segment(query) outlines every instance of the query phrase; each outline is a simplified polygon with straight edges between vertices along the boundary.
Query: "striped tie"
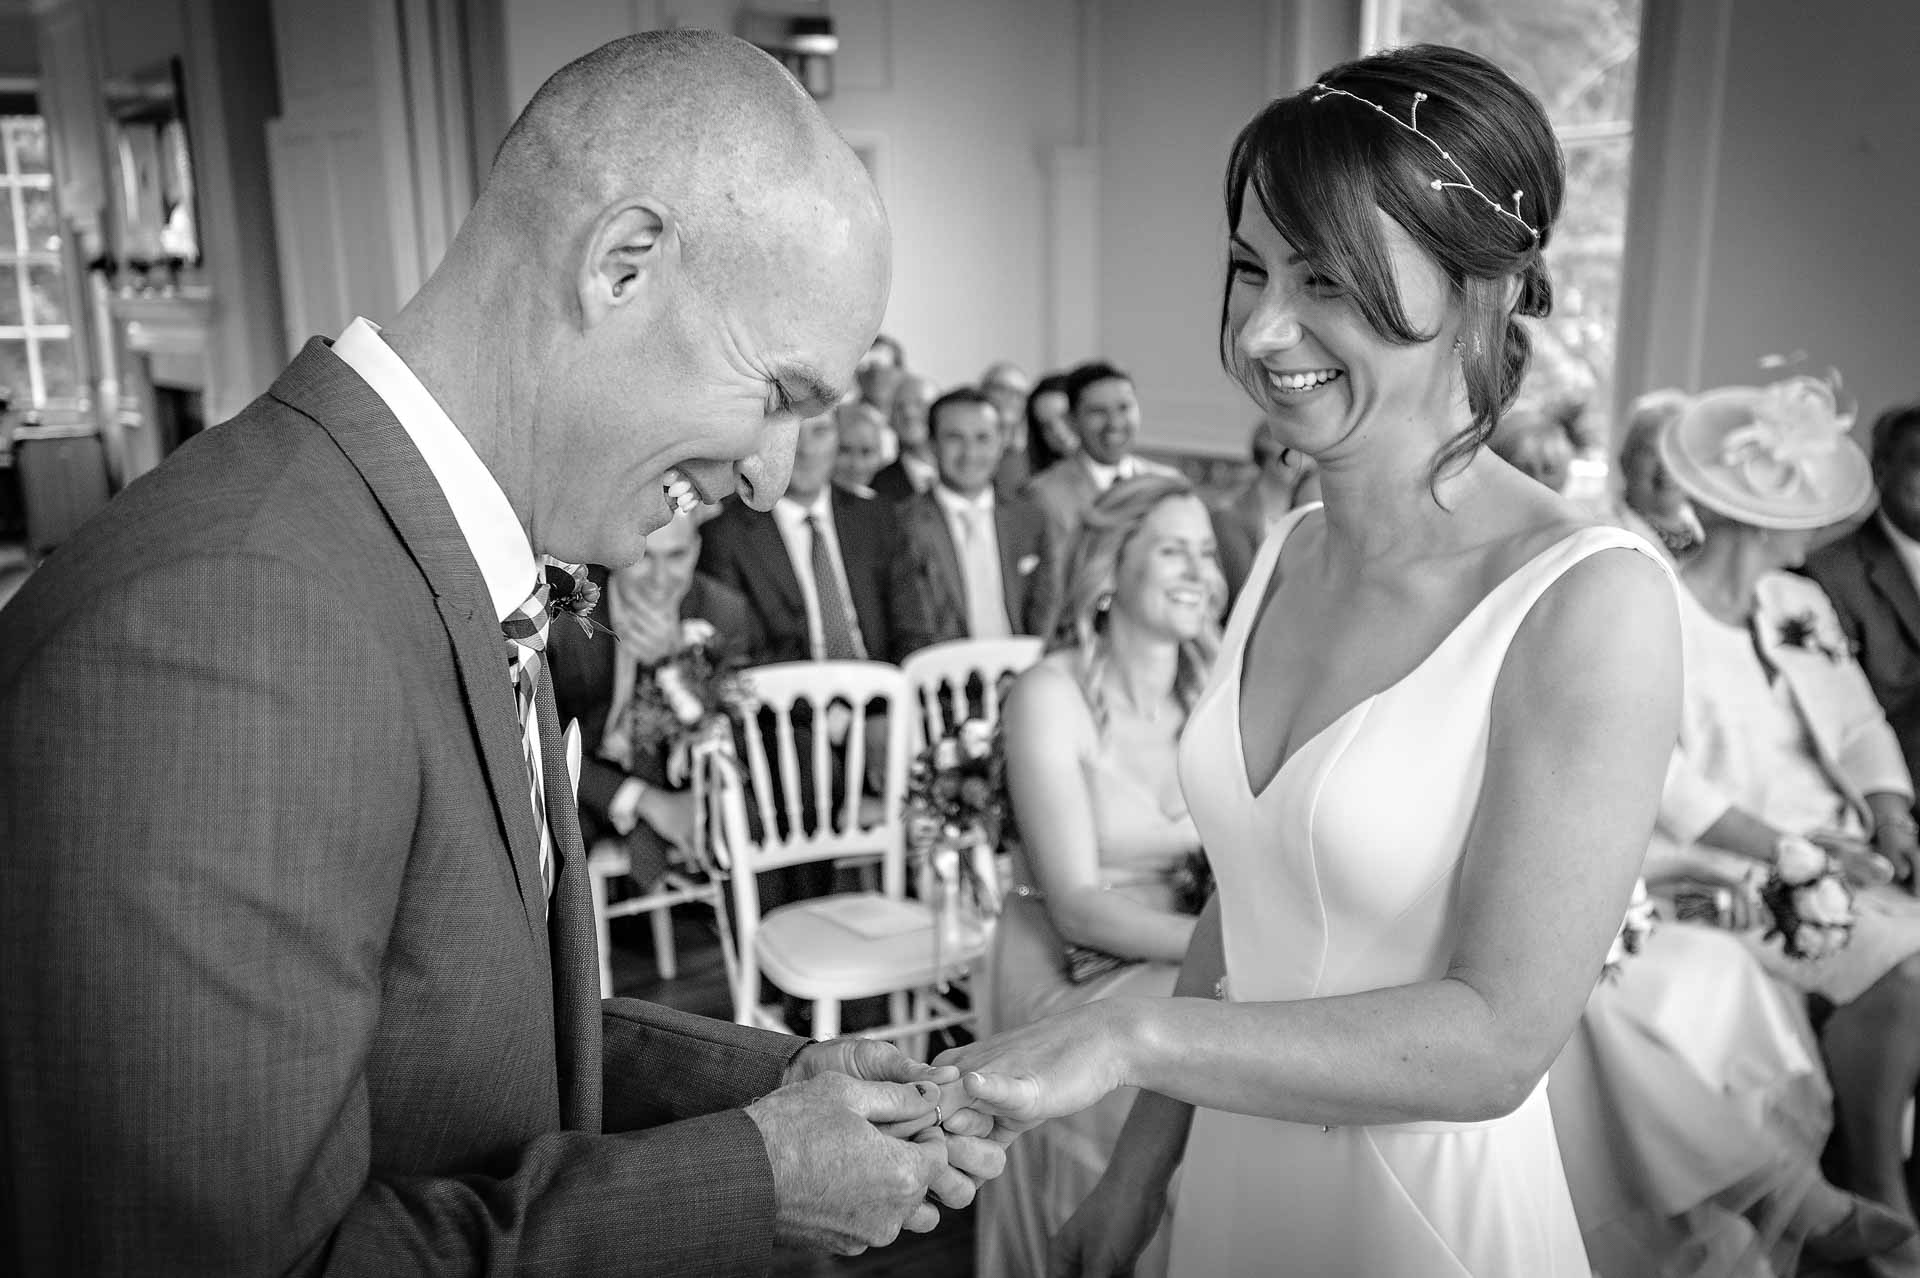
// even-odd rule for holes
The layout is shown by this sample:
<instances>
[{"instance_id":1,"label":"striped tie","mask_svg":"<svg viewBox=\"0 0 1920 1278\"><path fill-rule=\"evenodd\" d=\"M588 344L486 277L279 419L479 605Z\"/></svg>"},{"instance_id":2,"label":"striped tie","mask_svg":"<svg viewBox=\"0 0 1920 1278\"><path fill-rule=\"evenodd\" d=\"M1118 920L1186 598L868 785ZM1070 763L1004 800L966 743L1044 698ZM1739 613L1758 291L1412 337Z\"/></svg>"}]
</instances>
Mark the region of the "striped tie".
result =
<instances>
[{"instance_id":1,"label":"striped tie","mask_svg":"<svg viewBox=\"0 0 1920 1278\"><path fill-rule=\"evenodd\" d=\"M552 618L549 610L550 586L543 575L528 599L502 621L510 674L515 688L523 752L528 767L529 791L538 840L540 869L545 895L551 896L555 881L551 834L549 830L542 787L536 697L544 665L544 650Z\"/></svg>"}]
</instances>

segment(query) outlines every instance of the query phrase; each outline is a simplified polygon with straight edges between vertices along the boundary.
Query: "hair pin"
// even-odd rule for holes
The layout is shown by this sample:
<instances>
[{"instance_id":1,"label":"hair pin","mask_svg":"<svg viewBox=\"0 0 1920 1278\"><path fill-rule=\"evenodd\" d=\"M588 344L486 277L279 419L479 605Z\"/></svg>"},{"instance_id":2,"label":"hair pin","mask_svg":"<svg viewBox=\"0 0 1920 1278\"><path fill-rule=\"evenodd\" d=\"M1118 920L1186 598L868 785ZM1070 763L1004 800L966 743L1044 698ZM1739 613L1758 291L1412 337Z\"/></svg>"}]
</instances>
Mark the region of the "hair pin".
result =
<instances>
[{"instance_id":1,"label":"hair pin","mask_svg":"<svg viewBox=\"0 0 1920 1278\"><path fill-rule=\"evenodd\" d=\"M1415 91L1413 97L1409 120L1403 120L1389 112L1380 104L1345 90L1315 81L1312 102L1318 103L1331 94L1346 97L1366 106L1429 144L1459 177L1459 181L1449 181L1440 176L1433 177L1427 185L1434 190L1458 189L1472 192L1498 214L1513 221L1524 229L1536 243L1540 237L1539 231L1521 216L1520 210L1524 192L1520 190L1513 191L1511 209L1489 196L1474 184L1457 160L1433 138L1419 129L1417 119L1419 105L1430 96L1423 91Z\"/></svg>"}]
</instances>

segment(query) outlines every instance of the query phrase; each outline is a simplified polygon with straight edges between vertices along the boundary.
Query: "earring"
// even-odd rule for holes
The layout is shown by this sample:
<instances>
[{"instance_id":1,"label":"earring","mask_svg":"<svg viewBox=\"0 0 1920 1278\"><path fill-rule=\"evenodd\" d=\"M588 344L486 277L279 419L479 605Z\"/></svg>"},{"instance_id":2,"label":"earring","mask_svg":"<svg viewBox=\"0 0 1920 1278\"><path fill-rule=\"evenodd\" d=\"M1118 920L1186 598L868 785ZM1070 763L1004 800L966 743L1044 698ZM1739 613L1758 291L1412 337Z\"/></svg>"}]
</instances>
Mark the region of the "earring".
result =
<instances>
[{"instance_id":1,"label":"earring","mask_svg":"<svg viewBox=\"0 0 1920 1278\"><path fill-rule=\"evenodd\" d=\"M1110 610L1113 600L1113 592L1109 591L1103 593L1097 598L1095 607L1098 614L1106 614Z\"/></svg>"}]
</instances>

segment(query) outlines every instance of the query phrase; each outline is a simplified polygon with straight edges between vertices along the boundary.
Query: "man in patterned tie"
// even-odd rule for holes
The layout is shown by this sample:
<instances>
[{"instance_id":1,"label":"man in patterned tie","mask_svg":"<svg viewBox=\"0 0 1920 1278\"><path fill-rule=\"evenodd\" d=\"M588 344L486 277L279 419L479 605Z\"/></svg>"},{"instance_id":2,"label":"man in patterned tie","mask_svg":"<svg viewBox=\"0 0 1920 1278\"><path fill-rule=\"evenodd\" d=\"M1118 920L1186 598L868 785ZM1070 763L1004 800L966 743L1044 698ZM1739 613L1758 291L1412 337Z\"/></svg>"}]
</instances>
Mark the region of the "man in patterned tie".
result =
<instances>
[{"instance_id":1,"label":"man in patterned tie","mask_svg":"<svg viewBox=\"0 0 1920 1278\"><path fill-rule=\"evenodd\" d=\"M599 995L583 851L545 653L542 556L624 566L674 509L730 493L764 511L785 487L796 422L835 401L877 328L888 288L886 220L864 169L785 70L741 40L675 30L617 40L557 72L514 125L444 262L384 330L358 319L334 342L314 339L265 396L178 452L59 549L0 614L0 1036L7 1043L0 1271L24 1273L753 1273L766 1269L775 1240L852 1252L935 1222L931 1198L959 1206L999 1164L996 1145L901 1134L940 1123L932 1072L877 1044L810 1044Z\"/></svg>"},{"instance_id":2,"label":"man in patterned tie","mask_svg":"<svg viewBox=\"0 0 1920 1278\"><path fill-rule=\"evenodd\" d=\"M762 650L749 655L755 664L795 660L898 659L903 608L894 516L886 503L830 482L839 443L835 415L828 411L800 423L790 481L770 512L730 496L703 530L700 571L746 596L764 637Z\"/></svg>"}]
</instances>

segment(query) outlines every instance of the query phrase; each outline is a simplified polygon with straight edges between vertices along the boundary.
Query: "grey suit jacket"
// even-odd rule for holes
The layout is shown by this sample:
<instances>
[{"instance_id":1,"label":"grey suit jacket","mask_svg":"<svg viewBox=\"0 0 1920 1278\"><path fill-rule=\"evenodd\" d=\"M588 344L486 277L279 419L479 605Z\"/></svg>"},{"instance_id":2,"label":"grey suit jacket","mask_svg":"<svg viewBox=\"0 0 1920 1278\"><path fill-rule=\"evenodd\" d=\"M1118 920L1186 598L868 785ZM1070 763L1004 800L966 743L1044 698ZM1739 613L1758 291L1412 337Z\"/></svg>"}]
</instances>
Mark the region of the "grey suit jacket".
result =
<instances>
[{"instance_id":1,"label":"grey suit jacket","mask_svg":"<svg viewBox=\"0 0 1920 1278\"><path fill-rule=\"evenodd\" d=\"M768 1154L741 1104L776 1085L798 1042L625 1000L598 1001L582 860L549 699L542 717L559 883L546 902L501 635L479 570L430 471L381 400L321 342L313 341L266 395L132 486L33 575L0 616L0 1024L5 1036L3 1271L40 1274L751 1273L769 1263L773 1200Z\"/></svg>"},{"instance_id":2,"label":"grey suit jacket","mask_svg":"<svg viewBox=\"0 0 1920 1278\"><path fill-rule=\"evenodd\" d=\"M894 592L906 602L902 655L939 642L967 637L969 624L962 567L945 512L932 492L909 498L896 511L903 542L894 562L898 577ZM1014 634L1046 636L1054 618L1055 602L1048 565L1047 528L1043 515L1028 502L995 499L994 518L1006 612Z\"/></svg>"}]
</instances>

